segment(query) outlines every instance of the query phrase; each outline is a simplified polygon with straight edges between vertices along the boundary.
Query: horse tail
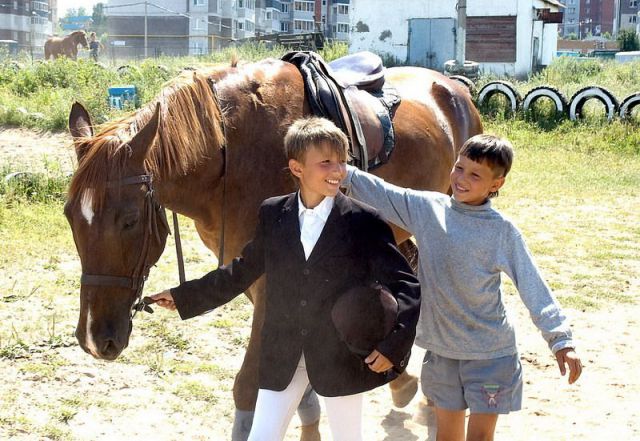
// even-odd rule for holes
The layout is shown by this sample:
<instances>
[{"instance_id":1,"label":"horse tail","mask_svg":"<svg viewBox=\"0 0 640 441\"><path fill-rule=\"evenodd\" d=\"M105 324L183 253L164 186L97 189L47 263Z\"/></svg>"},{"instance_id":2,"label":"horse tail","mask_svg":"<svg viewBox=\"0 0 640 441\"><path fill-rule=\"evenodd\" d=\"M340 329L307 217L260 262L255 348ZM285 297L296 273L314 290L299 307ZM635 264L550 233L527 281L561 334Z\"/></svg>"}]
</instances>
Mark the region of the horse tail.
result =
<instances>
[{"instance_id":1,"label":"horse tail","mask_svg":"<svg viewBox=\"0 0 640 441\"><path fill-rule=\"evenodd\" d=\"M434 81L432 88L432 94L434 99L440 108L444 110L444 113L449 121L449 126L452 130L453 142L456 153L468 138L483 132L480 116L467 90L463 90L463 86L457 83L451 82L445 83Z\"/></svg>"}]
</instances>

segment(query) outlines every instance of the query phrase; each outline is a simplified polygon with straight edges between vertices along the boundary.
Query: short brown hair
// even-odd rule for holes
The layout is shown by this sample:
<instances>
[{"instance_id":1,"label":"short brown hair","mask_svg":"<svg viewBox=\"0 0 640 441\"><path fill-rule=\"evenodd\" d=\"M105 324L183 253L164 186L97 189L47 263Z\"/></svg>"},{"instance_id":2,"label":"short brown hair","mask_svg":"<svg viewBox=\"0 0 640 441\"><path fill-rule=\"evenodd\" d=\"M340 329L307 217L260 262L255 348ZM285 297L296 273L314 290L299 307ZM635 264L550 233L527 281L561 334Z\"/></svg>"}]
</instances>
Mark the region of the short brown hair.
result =
<instances>
[{"instance_id":1,"label":"short brown hair","mask_svg":"<svg viewBox=\"0 0 640 441\"><path fill-rule=\"evenodd\" d=\"M506 177L511 168L513 162L514 152L513 147L508 140L493 135L485 134L480 134L474 136L467 140L460 150L459 155L464 156L476 162L481 162L486 161L491 169L493 170L496 177Z\"/></svg>"},{"instance_id":2,"label":"short brown hair","mask_svg":"<svg viewBox=\"0 0 640 441\"><path fill-rule=\"evenodd\" d=\"M287 156L287 160L293 159L303 163L307 151L311 148L316 147L327 146L338 155L341 160L347 160L348 140L345 134L331 121L327 119L318 117L309 117L296 120L289 128L284 139L285 152Z\"/></svg>"}]
</instances>

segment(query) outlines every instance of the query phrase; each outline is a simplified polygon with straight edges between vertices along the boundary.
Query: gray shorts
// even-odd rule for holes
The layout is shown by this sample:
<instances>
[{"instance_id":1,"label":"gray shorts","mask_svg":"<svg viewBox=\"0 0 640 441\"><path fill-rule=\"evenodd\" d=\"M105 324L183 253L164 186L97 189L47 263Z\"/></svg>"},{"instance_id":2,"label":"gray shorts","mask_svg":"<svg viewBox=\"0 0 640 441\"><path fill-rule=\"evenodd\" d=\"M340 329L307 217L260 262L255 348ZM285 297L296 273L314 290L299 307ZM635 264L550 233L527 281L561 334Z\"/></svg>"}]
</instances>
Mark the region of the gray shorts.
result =
<instances>
[{"instance_id":1,"label":"gray shorts","mask_svg":"<svg viewBox=\"0 0 640 441\"><path fill-rule=\"evenodd\" d=\"M438 407L449 410L464 410L469 408L471 413L481 413L504 414L521 409L522 399L522 368L518 354L487 360L459 360L442 357L430 351L426 351L421 374L421 381L423 393Z\"/></svg>"}]
</instances>

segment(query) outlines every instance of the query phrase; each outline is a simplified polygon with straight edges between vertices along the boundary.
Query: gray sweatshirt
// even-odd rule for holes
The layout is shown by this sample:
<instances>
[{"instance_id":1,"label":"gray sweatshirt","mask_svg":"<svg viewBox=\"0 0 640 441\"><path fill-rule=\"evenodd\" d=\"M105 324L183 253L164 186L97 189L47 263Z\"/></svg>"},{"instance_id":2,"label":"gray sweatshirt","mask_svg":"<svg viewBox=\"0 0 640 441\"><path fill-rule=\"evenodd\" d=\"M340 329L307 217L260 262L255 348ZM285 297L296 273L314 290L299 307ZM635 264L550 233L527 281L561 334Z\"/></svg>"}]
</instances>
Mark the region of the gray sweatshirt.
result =
<instances>
[{"instance_id":1,"label":"gray sweatshirt","mask_svg":"<svg viewBox=\"0 0 640 441\"><path fill-rule=\"evenodd\" d=\"M384 218L414 235L419 251L419 279L421 286L422 302L416 344L439 355L455 359L492 359L517 353L514 329L508 319L502 299L501 272L507 274L514 283L535 324L541 332L553 353L563 348L574 347L571 331L565 315L542 277L518 229L491 206L491 201L479 206L464 204L445 194L401 188L349 166L346 182L347 194L376 208Z\"/></svg>"}]
</instances>

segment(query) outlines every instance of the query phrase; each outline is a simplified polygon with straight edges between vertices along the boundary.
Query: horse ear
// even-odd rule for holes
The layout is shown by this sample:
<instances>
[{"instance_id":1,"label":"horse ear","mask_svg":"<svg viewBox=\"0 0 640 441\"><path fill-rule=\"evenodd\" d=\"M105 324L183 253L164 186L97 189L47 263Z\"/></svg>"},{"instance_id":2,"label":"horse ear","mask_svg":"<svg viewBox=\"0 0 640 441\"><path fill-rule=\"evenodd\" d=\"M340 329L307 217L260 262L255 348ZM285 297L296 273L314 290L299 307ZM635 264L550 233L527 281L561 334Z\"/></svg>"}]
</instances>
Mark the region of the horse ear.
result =
<instances>
[{"instance_id":1,"label":"horse ear","mask_svg":"<svg viewBox=\"0 0 640 441\"><path fill-rule=\"evenodd\" d=\"M129 143L132 151L131 161L132 161L141 165L144 161L150 148L153 144L159 128L161 116L161 107L159 102L155 105L155 110L151 118L143 128L133 137Z\"/></svg>"},{"instance_id":2,"label":"horse ear","mask_svg":"<svg viewBox=\"0 0 640 441\"><path fill-rule=\"evenodd\" d=\"M93 136L93 130L90 115L83 105L78 102L74 102L71 109L69 119L69 128L73 138L85 138Z\"/></svg>"},{"instance_id":3,"label":"horse ear","mask_svg":"<svg viewBox=\"0 0 640 441\"><path fill-rule=\"evenodd\" d=\"M93 129L91 119L87 111L82 104L75 102L71 109L69 119L69 129L72 136L74 138L77 158L79 163L85 151L84 143L78 142L81 139L93 137Z\"/></svg>"}]
</instances>

